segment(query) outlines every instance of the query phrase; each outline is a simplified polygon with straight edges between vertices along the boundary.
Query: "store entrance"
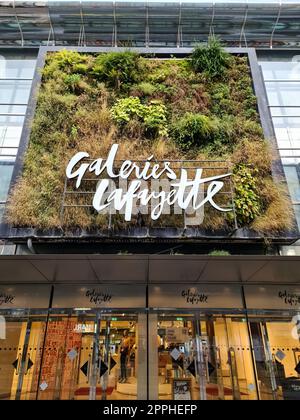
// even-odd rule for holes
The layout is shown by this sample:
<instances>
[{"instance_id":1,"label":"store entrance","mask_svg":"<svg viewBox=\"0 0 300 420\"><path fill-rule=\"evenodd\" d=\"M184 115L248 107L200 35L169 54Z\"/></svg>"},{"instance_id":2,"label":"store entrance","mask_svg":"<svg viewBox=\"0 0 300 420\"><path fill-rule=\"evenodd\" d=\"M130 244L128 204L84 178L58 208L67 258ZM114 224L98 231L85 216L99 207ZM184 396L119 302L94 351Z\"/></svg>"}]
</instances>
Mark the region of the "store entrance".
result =
<instances>
[{"instance_id":1,"label":"store entrance","mask_svg":"<svg viewBox=\"0 0 300 420\"><path fill-rule=\"evenodd\" d=\"M77 400L88 399L92 400L97 399L109 400L126 399L136 399L139 379L138 368L141 338L140 333L139 315L134 313L106 313L98 311L73 311L58 313L52 313L49 319L42 363L40 383L38 391L38 399L66 399Z\"/></svg>"},{"instance_id":2,"label":"store entrance","mask_svg":"<svg viewBox=\"0 0 300 420\"><path fill-rule=\"evenodd\" d=\"M83 309L24 310L16 309L0 310L0 400L10 399L105 400L143 399L194 400L252 400L259 399L300 400L300 372L299 314L294 312L270 311L253 312L246 315L242 309L230 314L223 310L152 310L148 312L140 310Z\"/></svg>"},{"instance_id":3,"label":"store entrance","mask_svg":"<svg viewBox=\"0 0 300 420\"><path fill-rule=\"evenodd\" d=\"M300 317L299 313L292 312L278 315L274 312L269 311L269 313L253 314L249 314L249 323L253 344L255 363L259 387L260 399L265 400L300 400L300 334L299 323Z\"/></svg>"},{"instance_id":4,"label":"store entrance","mask_svg":"<svg viewBox=\"0 0 300 420\"><path fill-rule=\"evenodd\" d=\"M200 400L211 399L240 400L257 399L256 385L250 344L247 323L244 315L236 315L205 313L186 314L182 313L158 313L157 318L157 347L158 395L160 399L183 399Z\"/></svg>"},{"instance_id":5,"label":"store entrance","mask_svg":"<svg viewBox=\"0 0 300 420\"><path fill-rule=\"evenodd\" d=\"M44 338L46 326L47 314L40 311L37 313L27 310L16 310L12 311L0 311L1 332L0 349L0 400L27 400L36 399L40 372L41 359L43 350Z\"/></svg>"}]
</instances>

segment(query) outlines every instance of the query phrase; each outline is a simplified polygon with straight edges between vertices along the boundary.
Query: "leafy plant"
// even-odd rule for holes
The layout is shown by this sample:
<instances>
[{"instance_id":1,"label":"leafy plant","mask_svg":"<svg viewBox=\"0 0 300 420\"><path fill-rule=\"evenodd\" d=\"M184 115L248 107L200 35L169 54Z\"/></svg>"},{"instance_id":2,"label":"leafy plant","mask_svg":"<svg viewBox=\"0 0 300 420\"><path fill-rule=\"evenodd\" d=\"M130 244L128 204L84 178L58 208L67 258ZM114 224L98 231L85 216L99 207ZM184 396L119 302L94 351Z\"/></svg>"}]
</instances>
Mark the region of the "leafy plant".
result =
<instances>
[{"instance_id":1,"label":"leafy plant","mask_svg":"<svg viewBox=\"0 0 300 420\"><path fill-rule=\"evenodd\" d=\"M172 135L177 143L179 144L182 149L186 150L192 147L199 146L203 146L212 139L215 132L215 124L213 120L208 117L204 115L198 114L187 113L173 125L172 130Z\"/></svg>"},{"instance_id":2,"label":"leafy plant","mask_svg":"<svg viewBox=\"0 0 300 420\"><path fill-rule=\"evenodd\" d=\"M135 86L135 87L137 90L137 91L141 92L142 95L149 96L153 94L157 89L155 85L154 85L149 82L142 82Z\"/></svg>"},{"instance_id":3,"label":"leafy plant","mask_svg":"<svg viewBox=\"0 0 300 420\"><path fill-rule=\"evenodd\" d=\"M243 164L239 164L234 168L233 175L235 191L235 197L234 201L238 224L242 225L249 224L260 214L261 207L258 191L257 178L258 173L257 169L251 167Z\"/></svg>"},{"instance_id":4,"label":"leafy plant","mask_svg":"<svg viewBox=\"0 0 300 420\"><path fill-rule=\"evenodd\" d=\"M82 74L85 75L89 72L89 68L87 64L81 63L77 63L73 65L73 71L78 74Z\"/></svg>"},{"instance_id":5,"label":"leafy plant","mask_svg":"<svg viewBox=\"0 0 300 420\"><path fill-rule=\"evenodd\" d=\"M64 79L64 82L72 92L75 92L79 87L80 83L82 80L82 76L79 74L75 73L75 74L66 75Z\"/></svg>"},{"instance_id":6,"label":"leafy plant","mask_svg":"<svg viewBox=\"0 0 300 420\"><path fill-rule=\"evenodd\" d=\"M168 132L167 127L167 116L166 118L167 111L165 105L158 101L151 101L150 105L144 107L144 114L143 121L145 125L146 131L151 136L157 136L155 135L163 136L167 136Z\"/></svg>"},{"instance_id":7,"label":"leafy plant","mask_svg":"<svg viewBox=\"0 0 300 420\"><path fill-rule=\"evenodd\" d=\"M100 80L106 83L109 87L117 89L132 84L137 83L141 78L142 70L139 55L133 52L127 51L125 52L114 52L98 55L92 69L93 74Z\"/></svg>"},{"instance_id":8,"label":"leafy plant","mask_svg":"<svg viewBox=\"0 0 300 420\"><path fill-rule=\"evenodd\" d=\"M167 124L166 109L165 105L158 101L151 101L149 105L143 105L138 97L130 97L124 98L118 100L111 110L112 118L119 124L123 126L130 122L132 118L138 118L144 125L146 133L151 136L159 135L163 136L167 136Z\"/></svg>"},{"instance_id":9,"label":"leafy plant","mask_svg":"<svg viewBox=\"0 0 300 420\"><path fill-rule=\"evenodd\" d=\"M213 85L211 98L212 100L212 110L215 114L219 116L223 116L225 114L229 114L233 113L234 109L235 102L232 100L230 92L230 88L228 84L222 83L216 83Z\"/></svg>"},{"instance_id":10,"label":"leafy plant","mask_svg":"<svg viewBox=\"0 0 300 420\"><path fill-rule=\"evenodd\" d=\"M227 256L231 255L230 252L229 252L225 250L214 250L208 253L210 254L207 255L214 256Z\"/></svg>"},{"instance_id":11,"label":"leafy plant","mask_svg":"<svg viewBox=\"0 0 300 420\"><path fill-rule=\"evenodd\" d=\"M48 58L45 66L43 70L43 75L45 78L49 78L53 76L53 74L59 70L69 73L86 73L88 70L88 65L89 57L86 55L75 51L67 50L62 50L50 55L50 59Z\"/></svg>"},{"instance_id":12,"label":"leafy plant","mask_svg":"<svg viewBox=\"0 0 300 420\"><path fill-rule=\"evenodd\" d=\"M224 73L226 69L229 65L231 60L230 54L225 51L222 46L219 40L215 37L209 37L207 46L205 45L198 45L194 50L191 56L191 65L195 72L203 73L210 78L220 78Z\"/></svg>"},{"instance_id":13,"label":"leafy plant","mask_svg":"<svg viewBox=\"0 0 300 420\"><path fill-rule=\"evenodd\" d=\"M121 125L125 124L129 122L131 118L135 116L141 119L143 118L145 110L144 111L144 106L140 101L139 97L128 97L126 98L118 99L114 106L111 109L111 113L113 118L117 123Z\"/></svg>"}]
</instances>

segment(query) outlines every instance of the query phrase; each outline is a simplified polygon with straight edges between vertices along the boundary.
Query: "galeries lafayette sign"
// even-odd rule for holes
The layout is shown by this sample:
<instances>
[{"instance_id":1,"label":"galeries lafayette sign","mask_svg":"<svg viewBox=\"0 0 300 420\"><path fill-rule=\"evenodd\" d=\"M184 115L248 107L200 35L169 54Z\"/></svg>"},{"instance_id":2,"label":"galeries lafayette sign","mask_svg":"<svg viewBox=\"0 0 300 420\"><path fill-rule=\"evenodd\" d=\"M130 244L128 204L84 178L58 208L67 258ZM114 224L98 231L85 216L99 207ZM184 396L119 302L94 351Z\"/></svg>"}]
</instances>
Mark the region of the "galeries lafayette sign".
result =
<instances>
[{"instance_id":1,"label":"galeries lafayette sign","mask_svg":"<svg viewBox=\"0 0 300 420\"><path fill-rule=\"evenodd\" d=\"M130 160L124 160L118 169L116 169L116 157L118 149L118 144L113 144L106 159L100 158L92 161L88 153L84 152L79 152L74 155L69 162L66 169L67 179L76 179L76 189L80 188L85 176L90 173L96 177L97 184L92 203L95 210L102 213L114 213L118 211L124 213L126 221L130 221L133 215L140 211L145 214L149 211L152 219L156 220L163 214L169 214L170 207L176 208L182 211L193 213L203 210L203 206L207 203L220 212L230 212L233 208L222 208L215 201L215 196L224 186L222 179L229 177L232 173L227 173L203 178L203 168L195 168L192 180L187 169L182 167L178 172L171 168L171 162L166 161L159 163L153 162L153 156L148 157L142 166Z\"/></svg>"}]
</instances>

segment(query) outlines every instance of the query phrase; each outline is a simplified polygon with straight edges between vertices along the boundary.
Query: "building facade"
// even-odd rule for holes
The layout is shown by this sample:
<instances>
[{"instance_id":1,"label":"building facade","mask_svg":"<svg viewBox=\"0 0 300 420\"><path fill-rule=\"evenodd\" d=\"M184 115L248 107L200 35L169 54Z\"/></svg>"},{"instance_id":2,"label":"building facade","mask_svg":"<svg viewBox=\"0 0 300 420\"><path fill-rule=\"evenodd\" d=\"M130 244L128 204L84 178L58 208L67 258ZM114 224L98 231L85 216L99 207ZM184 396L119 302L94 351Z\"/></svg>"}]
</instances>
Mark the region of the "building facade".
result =
<instances>
[{"instance_id":1,"label":"building facade","mask_svg":"<svg viewBox=\"0 0 300 420\"><path fill-rule=\"evenodd\" d=\"M300 234L300 62L299 45L300 5L295 1L215 1L120 2L82 1L0 1L0 369L0 399L119 399L262 400L300 400ZM43 190L32 196L23 192L28 184L21 184L15 207L11 211L14 190L29 167L36 169L28 160L34 146L38 172L46 172L48 162L40 157L48 151L40 147L38 135L34 137L41 104L39 93L45 86L45 69L52 57L65 51L95 57L115 52L135 51L142 57L159 63L189 59L195 45L213 36L220 37L230 55L246 61L256 102L255 107L264 137L269 141L272 152L271 166L274 183L284 185L289 205L272 212L273 221L293 213L294 227L261 233L239 226L236 210L228 225L230 229L194 228L184 217L183 225L148 225L143 218L130 228L115 230L111 215L106 229L83 228L78 219L86 217L83 212L73 216L71 225L64 225L63 218L70 207L77 213L86 204L75 195L76 205L68 201L70 180L60 179L66 186L57 198L54 189L43 211L32 210L36 218L23 224L22 212L28 214L28 201L38 202L48 194ZM227 162L198 160L187 154L185 160L167 157L175 174L183 168L196 169L206 162L210 176L219 176L227 171ZM73 96L86 87L78 82L78 73L85 77L86 67L79 66L75 73L65 75ZM60 222L45 225L34 222L44 220L52 203L58 201ZM77 126L71 125L71 135L79 143L89 124L89 111ZM49 108L43 115L51 115L53 126L63 110ZM127 157L141 165L137 149ZM58 159L57 172L64 174L67 165ZM29 187L41 184L29 175ZM62 138L57 137L51 147L55 150ZM230 189L228 199L235 203L234 192ZM44 133L46 139L51 130L48 125ZM222 119L222 108L214 121Z\"/></svg>"}]
</instances>

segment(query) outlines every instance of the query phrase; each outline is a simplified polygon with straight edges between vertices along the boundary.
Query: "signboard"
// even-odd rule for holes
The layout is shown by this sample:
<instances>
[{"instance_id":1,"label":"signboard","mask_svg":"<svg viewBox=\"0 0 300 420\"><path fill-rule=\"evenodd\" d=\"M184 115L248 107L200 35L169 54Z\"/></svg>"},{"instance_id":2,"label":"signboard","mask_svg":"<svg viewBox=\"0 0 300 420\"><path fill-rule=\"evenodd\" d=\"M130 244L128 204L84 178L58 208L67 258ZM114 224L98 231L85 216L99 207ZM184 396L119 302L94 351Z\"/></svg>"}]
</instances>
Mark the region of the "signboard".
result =
<instances>
[{"instance_id":1,"label":"signboard","mask_svg":"<svg viewBox=\"0 0 300 420\"><path fill-rule=\"evenodd\" d=\"M191 400L191 379L173 379L172 382L172 388L173 400Z\"/></svg>"},{"instance_id":2,"label":"signboard","mask_svg":"<svg viewBox=\"0 0 300 420\"><path fill-rule=\"evenodd\" d=\"M51 285L42 285L38 284L34 285L4 285L0 284L0 309L28 308L48 308L49 306L51 291Z\"/></svg>"},{"instance_id":3,"label":"signboard","mask_svg":"<svg viewBox=\"0 0 300 420\"><path fill-rule=\"evenodd\" d=\"M247 308L252 309L271 309L300 310L300 286L288 286L284 285L274 286L269 286L247 285L244 289Z\"/></svg>"},{"instance_id":4,"label":"signboard","mask_svg":"<svg viewBox=\"0 0 300 420\"><path fill-rule=\"evenodd\" d=\"M124 285L111 286L107 285L90 285L62 285L55 286L52 308L57 308L135 308L144 308L146 304L146 287L139 285L132 286Z\"/></svg>"},{"instance_id":5,"label":"signboard","mask_svg":"<svg viewBox=\"0 0 300 420\"><path fill-rule=\"evenodd\" d=\"M177 343L182 343L188 340L188 328L166 328L166 339L168 342Z\"/></svg>"},{"instance_id":6,"label":"signboard","mask_svg":"<svg viewBox=\"0 0 300 420\"><path fill-rule=\"evenodd\" d=\"M161 163L153 162L153 155L148 157L143 164L126 159L117 170L116 167L118 144L113 144L106 159L101 158L91 161L90 155L85 152L79 152L74 155L69 162L66 169L66 178L75 180L75 188L79 189L86 174L92 174L99 179L92 202L94 208L97 212L115 214L117 210L125 215L125 221L130 221L133 215L140 211L145 215L150 211L151 220L156 220L163 214L169 214L171 205L179 209L180 213L189 209L191 213L195 213L207 203L220 212L229 212L234 209L221 207L213 199L224 187L224 179L230 177L231 173L220 174L206 178L203 173L203 168L196 168L193 179L190 179L189 171L185 168L180 168L179 172L173 169L170 162L165 161ZM163 179L163 184L158 182Z\"/></svg>"},{"instance_id":7,"label":"signboard","mask_svg":"<svg viewBox=\"0 0 300 420\"><path fill-rule=\"evenodd\" d=\"M213 285L204 284L194 285L184 285L153 285L149 286L149 306L153 308L186 308L190 309L207 308L231 308L243 309L243 304L240 286L223 285L225 284Z\"/></svg>"}]
</instances>

